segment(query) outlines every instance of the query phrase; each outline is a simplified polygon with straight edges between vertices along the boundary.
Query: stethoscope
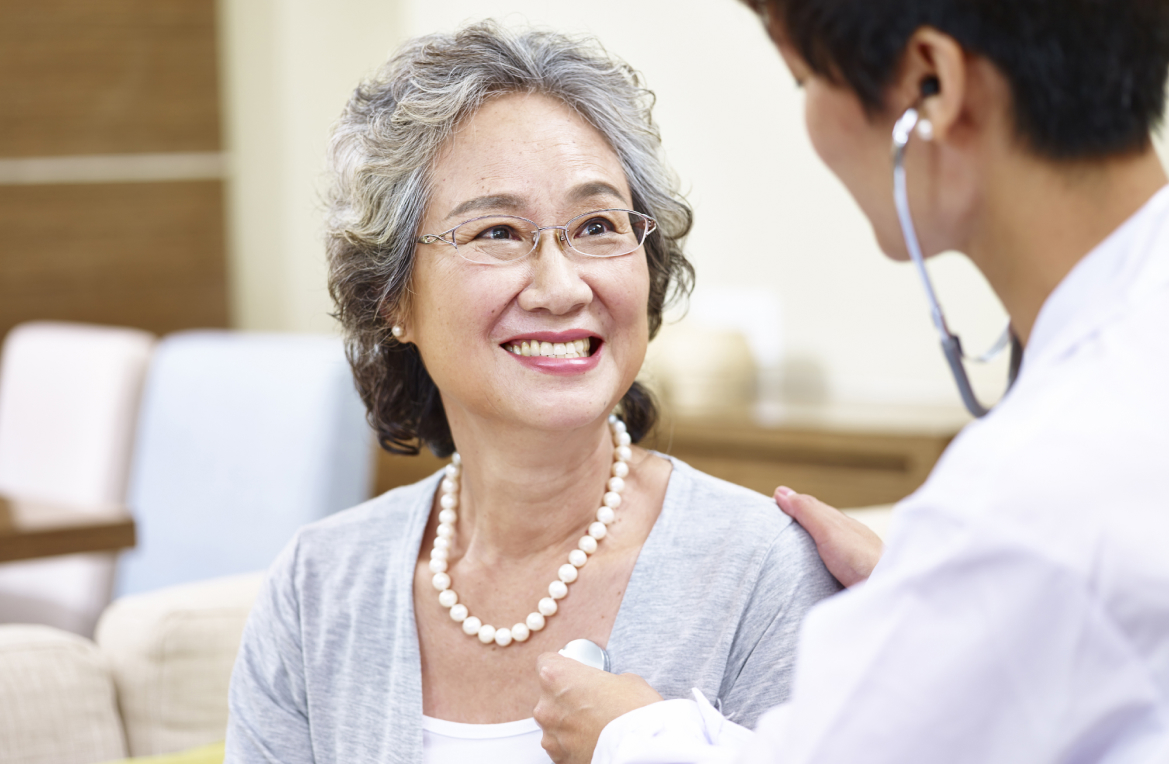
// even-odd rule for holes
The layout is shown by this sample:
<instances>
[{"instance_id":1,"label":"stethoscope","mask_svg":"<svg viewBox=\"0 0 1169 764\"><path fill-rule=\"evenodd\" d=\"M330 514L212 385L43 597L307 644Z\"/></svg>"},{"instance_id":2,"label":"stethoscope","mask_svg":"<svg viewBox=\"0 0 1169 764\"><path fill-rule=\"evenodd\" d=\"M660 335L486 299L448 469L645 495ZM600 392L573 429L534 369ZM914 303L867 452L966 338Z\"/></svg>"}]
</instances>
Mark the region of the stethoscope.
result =
<instances>
[{"instance_id":1,"label":"stethoscope","mask_svg":"<svg viewBox=\"0 0 1169 764\"><path fill-rule=\"evenodd\" d=\"M893 160L894 200L906 247L924 286L934 325L940 340L943 352L966 408L974 417L983 417L991 410L979 402L972 388L963 360L985 363L995 359L1010 344L1011 352L1007 391L1014 385L1022 360L1022 345L1013 334L1009 323L1000 337L986 353L976 357L966 356L958 336L950 332L925 265L909 206L904 158L910 137L921 120L917 108L909 108L895 124L893 131ZM937 94L937 80L932 78L923 83L922 96Z\"/></svg>"}]
</instances>

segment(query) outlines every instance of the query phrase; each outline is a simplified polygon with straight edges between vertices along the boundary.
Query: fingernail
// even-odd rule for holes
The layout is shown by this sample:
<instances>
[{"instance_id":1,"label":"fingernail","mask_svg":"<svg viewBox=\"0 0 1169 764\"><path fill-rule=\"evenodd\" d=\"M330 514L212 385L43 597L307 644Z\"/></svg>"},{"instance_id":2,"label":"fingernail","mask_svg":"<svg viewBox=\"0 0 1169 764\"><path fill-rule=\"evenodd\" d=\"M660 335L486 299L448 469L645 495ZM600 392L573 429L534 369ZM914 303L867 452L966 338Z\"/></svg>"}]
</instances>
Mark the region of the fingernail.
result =
<instances>
[{"instance_id":1,"label":"fingernail","mask_svg":"<svg viewBox=\"0 0 1169 764\"><path fill-rule=\"evenodd\" d=\"M795 493L793 490L785 486L781 486L776 489L776 493L777 493L785 497L785 498L790 496Z\"/></svg>"}]
</instances>

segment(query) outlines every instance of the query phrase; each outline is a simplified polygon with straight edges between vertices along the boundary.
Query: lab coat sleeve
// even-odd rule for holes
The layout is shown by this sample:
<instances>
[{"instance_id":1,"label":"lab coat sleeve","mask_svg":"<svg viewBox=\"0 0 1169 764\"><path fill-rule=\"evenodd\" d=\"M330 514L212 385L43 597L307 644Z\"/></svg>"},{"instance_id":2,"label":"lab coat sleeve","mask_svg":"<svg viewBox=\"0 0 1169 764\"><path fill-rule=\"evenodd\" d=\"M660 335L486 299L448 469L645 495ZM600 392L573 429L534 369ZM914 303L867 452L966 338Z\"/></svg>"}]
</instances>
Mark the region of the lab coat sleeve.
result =
<instances>
[{"instance_id":1,"label":"lab coat sleeve","mask_svg":"<svg viewBox=\"0 0 1169 764\"><path fill-rule=\"evenodd\" d=\"M611 764L709 762L828 764L931 762L1008 764L1049 760L1052 751L1106 750L1118 740L1153 740L1160 724L1157 689L1100 602L1072 573L1008 538L992 538L982 529L950 529L935 535L927 528L901 559L887 560L869 583L816 606L804 624L792 701L780 710L763 716L752 737L720 726L698 702L678 701L637 717L618 720L605 730L595 761Z\"/></svg>"},{"instance_id":2,"label":"lab coat sleeve","mask_svg":"<svg viewBox=\"0 0 1169 764\"><path fill-rule=\"evenodd\" d=\"M623 715L606 726L599 739L593 758L593 764L686 764L701 762L705 764L729 764L752 737L751 731L726 719L695 688L693 700L681 699L658 702Z\"/></svg>"}]
</instances>

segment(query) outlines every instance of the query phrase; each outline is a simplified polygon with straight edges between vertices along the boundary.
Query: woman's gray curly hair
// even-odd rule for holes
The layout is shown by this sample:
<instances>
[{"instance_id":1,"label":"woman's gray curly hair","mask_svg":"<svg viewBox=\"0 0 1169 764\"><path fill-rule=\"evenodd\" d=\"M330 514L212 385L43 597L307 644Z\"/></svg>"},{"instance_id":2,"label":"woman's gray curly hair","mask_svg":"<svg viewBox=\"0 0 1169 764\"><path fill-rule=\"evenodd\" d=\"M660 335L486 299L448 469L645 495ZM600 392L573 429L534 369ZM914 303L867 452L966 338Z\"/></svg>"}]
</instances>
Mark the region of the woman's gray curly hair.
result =
<instances>
[{"instance_id":1,"label":"woman's gray curly hair","mask_svg":"<svg viewBox=\"0 0 1169 764\"><path fill-rule=\"evenodd\" d=\"M633 209L657 219L658 227L645 242L651 282L648 309L650 337L658 331L667 302L690 292L694 273L681 248L692 224L692 210L677 191L677 181L660 155L660 137L650 115L654 97L631 67L608 56L596 41L545 31L512 32L488 20L465 27L453 34L434 34L411 41L354 91L335 129L329 147L330 186L326 236L330 291L346 336L346 348L358 388L382 448L395 453L417 454L422 443L440 457L452 453L454 446L440 396L415 346L396 342L389 330L392 316L401 314L408 302L418 229L429 201L431 167L444 141L489 99L508 93L540 93L559 99L583 117L605 137L618 156L631 189ZM651 428L657 413L651 394L636 382L622 399L623 415L635 442Z\"/></svg>"}]
</instances>

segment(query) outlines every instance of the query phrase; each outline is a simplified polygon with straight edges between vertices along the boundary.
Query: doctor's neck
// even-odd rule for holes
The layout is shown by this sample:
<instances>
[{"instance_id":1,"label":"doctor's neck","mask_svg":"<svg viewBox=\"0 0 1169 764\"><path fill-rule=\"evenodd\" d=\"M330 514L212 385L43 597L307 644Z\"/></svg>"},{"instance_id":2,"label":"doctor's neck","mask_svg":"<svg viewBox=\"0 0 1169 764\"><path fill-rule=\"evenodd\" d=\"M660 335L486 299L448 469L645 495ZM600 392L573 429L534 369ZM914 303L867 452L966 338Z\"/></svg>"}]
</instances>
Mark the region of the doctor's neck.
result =
<instances>
[{"instance_id":1,"label":"doctor's neck","mask_svg":"<svg viewBox=\"0 0 1169 764\"><path fill-rule=\"evenodd\" d=\"M1167 181L1166 173L1152 144L1137 152L1097 159L1061 162L1044 159L1021 149L995 163L987 174L979 217L966 252L992 285L1010 315L1016 336L1026 345L1044 302L1075 265L1143 206Z\"/></svg>"}]
</instances>

